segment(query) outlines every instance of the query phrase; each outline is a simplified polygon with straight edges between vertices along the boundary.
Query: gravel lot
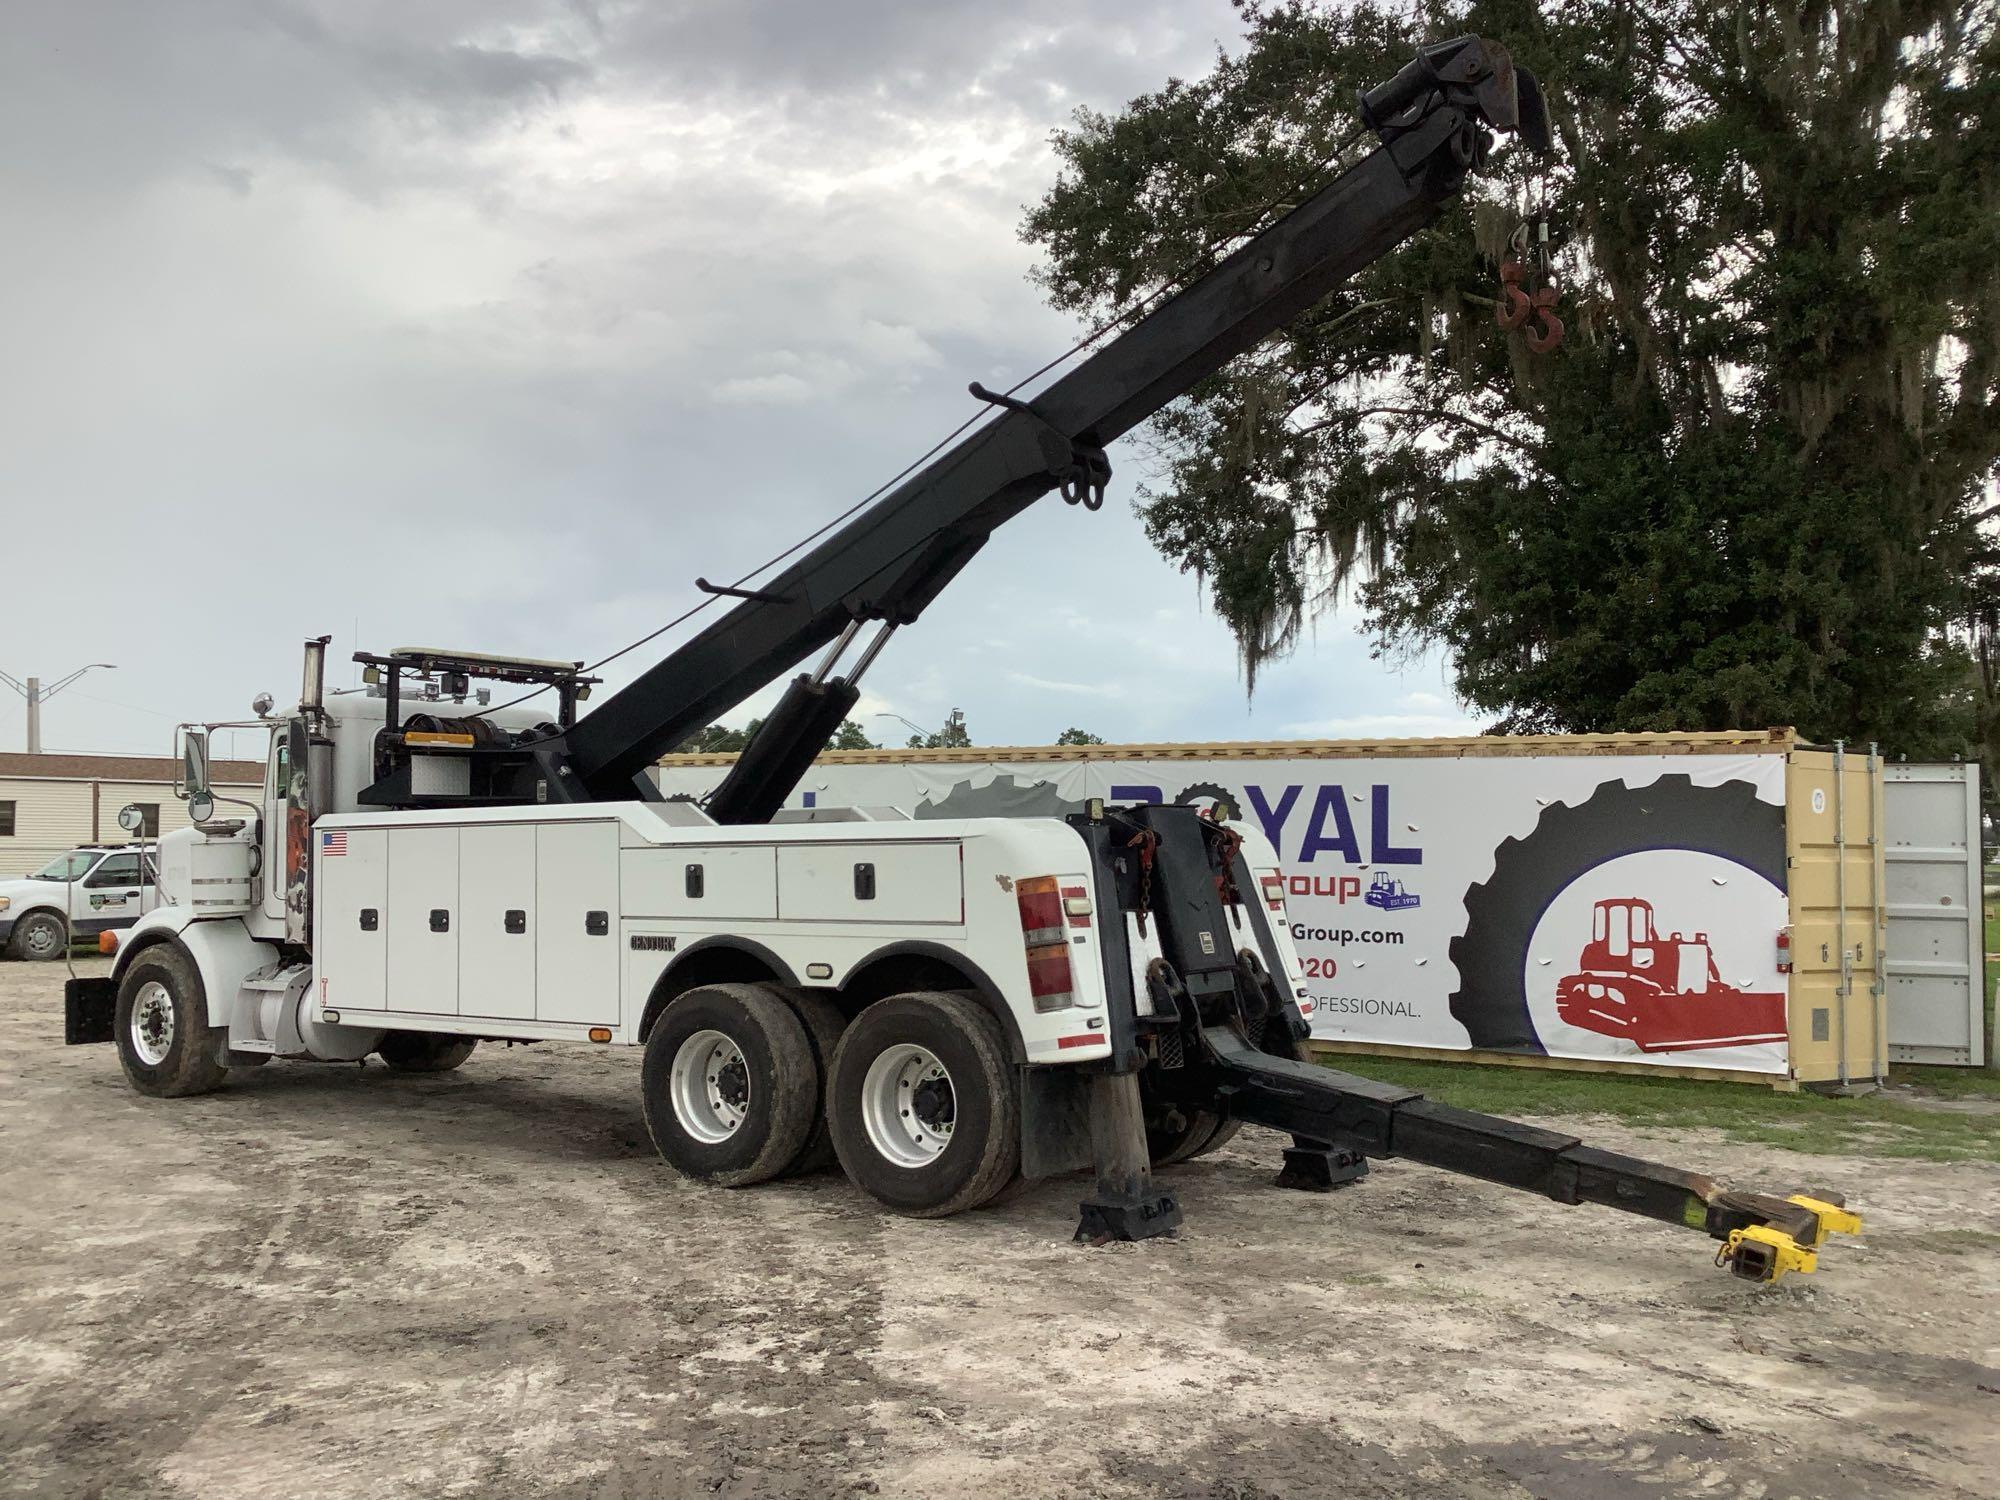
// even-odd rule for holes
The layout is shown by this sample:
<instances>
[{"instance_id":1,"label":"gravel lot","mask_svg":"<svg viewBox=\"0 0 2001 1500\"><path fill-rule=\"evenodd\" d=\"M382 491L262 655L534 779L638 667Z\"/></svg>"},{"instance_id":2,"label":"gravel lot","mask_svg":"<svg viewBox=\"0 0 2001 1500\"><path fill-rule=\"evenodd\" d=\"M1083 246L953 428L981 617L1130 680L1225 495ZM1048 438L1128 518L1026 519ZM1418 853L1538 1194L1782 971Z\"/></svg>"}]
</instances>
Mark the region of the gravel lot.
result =
<instances>
[{"instance_id":1,"label":"gravel lot","mask_svg":"<svg viewBox=\"0 0 2001 1500\"><path fill-rule=\"evenodd\" d=\"M0 981L0 1494L206 1497L1159 1496L1252 1500L1297 1496L1992 1496L1996 1493L1997 1182L1993 1166L1794 1156L1691 1132L1672 1142L1604 1125L1602 1144L1701 1165L1737 1182L1841 1189L1869 1216L1866 1237L1833 1245L1817 1278L1756 1290L1713 1270L1701 1237L1595 1210L1569 1209L1401 1163L1329 1198L1273 1190L1277 1138L1248 1131L1222 1155L1174 1172L1190 1221L1178 1241L1090 1250L1069 1243L1078 1183L1048 1183L1001 1208L935 1224L885 1217L835 1175L729 1193L681 1181L652 1155L637 1105L636 1051L487 1045L458 1074L412 1078L369 1067L274 1063L193 1101L147 1101L126 1088L112 1048L61 1045L60 967L5 963Z\"/></svg>"}]
</instances>

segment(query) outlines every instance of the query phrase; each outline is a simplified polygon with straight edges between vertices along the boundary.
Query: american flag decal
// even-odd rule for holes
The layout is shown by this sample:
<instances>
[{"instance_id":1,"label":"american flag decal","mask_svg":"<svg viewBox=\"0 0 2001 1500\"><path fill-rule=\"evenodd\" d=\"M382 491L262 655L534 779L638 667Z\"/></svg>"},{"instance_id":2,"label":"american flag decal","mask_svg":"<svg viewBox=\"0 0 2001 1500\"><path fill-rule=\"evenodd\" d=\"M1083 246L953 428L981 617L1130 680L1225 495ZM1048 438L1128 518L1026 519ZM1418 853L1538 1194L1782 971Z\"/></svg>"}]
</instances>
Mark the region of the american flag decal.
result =
<instances>
[{"instance_id":1,"label":"american flag decal","mask_svg":"<svg viewBox=\"0 0 2001 1500\"><path fill-rule=\"evenodd\" d=\"M343 855L347 852L347 836L345 830L322 832L322 855L329 857Z\"/></svg>"}]
</instances>

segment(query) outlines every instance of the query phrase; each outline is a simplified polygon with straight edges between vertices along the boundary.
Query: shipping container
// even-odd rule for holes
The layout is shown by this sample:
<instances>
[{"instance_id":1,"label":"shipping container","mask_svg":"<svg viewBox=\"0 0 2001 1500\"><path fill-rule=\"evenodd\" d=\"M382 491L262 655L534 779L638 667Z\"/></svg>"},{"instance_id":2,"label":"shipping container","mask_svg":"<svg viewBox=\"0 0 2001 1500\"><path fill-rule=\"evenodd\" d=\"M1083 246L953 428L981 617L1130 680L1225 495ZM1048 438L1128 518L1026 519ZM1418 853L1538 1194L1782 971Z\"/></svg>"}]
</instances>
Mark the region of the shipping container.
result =
<instances>
[{"instance_id":1,"label":"shipping container","mask_svg":"<svg viewBox=\"0 0 2001 1500\"><path fill-rule=\"evenodd\" d=\"M1701 1075L1788 1087L1860 1085L1884 1076L1889 1056L1885 1015L1883 765L1873 753L1804 745L1790 729L1760 732L827 752L814 764L781 818L811 818L834 806L897 807L913 816L1060 815L1084 810L1090 800L1195 802L1262 828L1278 847L1287 873L1287 916L1308 971L1315 1043L1329 1050L1460 1057L1530 1066ZM729 767L730 756L683 756L661 762L660 785L669 796L704 797Z\"/></svg>"}]
</instances>

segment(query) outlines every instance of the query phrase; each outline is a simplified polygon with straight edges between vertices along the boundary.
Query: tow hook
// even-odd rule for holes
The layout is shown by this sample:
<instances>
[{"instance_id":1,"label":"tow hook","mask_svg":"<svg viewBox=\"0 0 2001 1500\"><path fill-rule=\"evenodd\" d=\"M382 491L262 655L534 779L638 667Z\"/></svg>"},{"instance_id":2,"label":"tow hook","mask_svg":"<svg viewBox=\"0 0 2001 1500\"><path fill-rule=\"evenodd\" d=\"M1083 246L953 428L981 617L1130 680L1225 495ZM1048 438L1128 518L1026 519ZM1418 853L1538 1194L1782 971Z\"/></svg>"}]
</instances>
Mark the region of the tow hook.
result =
<instances>
[{"instance_id":1,"label":"tow hook","mask_svg":"<svg viewBox=\"0 0 2001 1500\"><path fill-rule=\"evenodd\" d=\"M1541 329L1527 333L1524 340L1531 351L1540 354L1551 352L1561 343L1565 335L1565 326L1554 310L1558 295L1557 289L1553 285L1540 288L1531 299L1538 319L1542 325Z\"/></svg>"},{"instance_id":2,"label":"tow hook","mask_svg":"<svg viewBox=\"0 0 2001 1500\"><path fill-rule=\"evenodd\" d=\"M1536 325L1525 334L1525 342L1532 353L1547 354L1562 344L1567 328L1556 311L1559 293L1550 272L1547 222L1538 222L1532 244L1530 225L1524 222L1510 238L1511 255L1500 267L1501 287L1494 314L1497 327L1508 333L1526 327L1533 317ZM1532 292L1523 284L1531 280L1529 266L1532 261L1544 283Z\"/></svg>"},{"instance_id":3,"label":"tow hook","mask_svg":"<svg viewBox=\"0 0 2001 1500\"><path fill-rule=\"evenodd\" d=\"M1500 270L1502 284L1500 297L1495 306L1495 322L1502 331L1514 331L1525 323L1533 310L1533 303L1521 285L1525 270L1519 261L1510 260L1503 263Z\"/></svg>"}]
</instances>

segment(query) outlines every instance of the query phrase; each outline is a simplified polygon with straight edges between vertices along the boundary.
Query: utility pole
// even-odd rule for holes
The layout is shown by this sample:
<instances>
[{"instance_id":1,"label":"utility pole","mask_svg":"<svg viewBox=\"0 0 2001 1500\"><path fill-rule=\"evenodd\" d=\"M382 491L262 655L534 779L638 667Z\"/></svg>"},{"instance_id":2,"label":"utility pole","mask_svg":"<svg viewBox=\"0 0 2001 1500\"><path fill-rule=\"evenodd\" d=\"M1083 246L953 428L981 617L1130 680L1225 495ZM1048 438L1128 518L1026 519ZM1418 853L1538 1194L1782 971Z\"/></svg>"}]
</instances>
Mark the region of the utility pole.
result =
<instances>
[{"instance_id":1,"label":"utility pole","mask_svg":"<svg viewBox=\"0 0 2001 1500\"><path fill-rule=\"evenodd\" d=\"M26 748L29 754L41 754L41 704L94 668L116 669L114 663L90 663L44 688L40 677L28 676L24 682L1 670L0 680L20 694L26 702Z\"/></svg>"}]
</instances>

